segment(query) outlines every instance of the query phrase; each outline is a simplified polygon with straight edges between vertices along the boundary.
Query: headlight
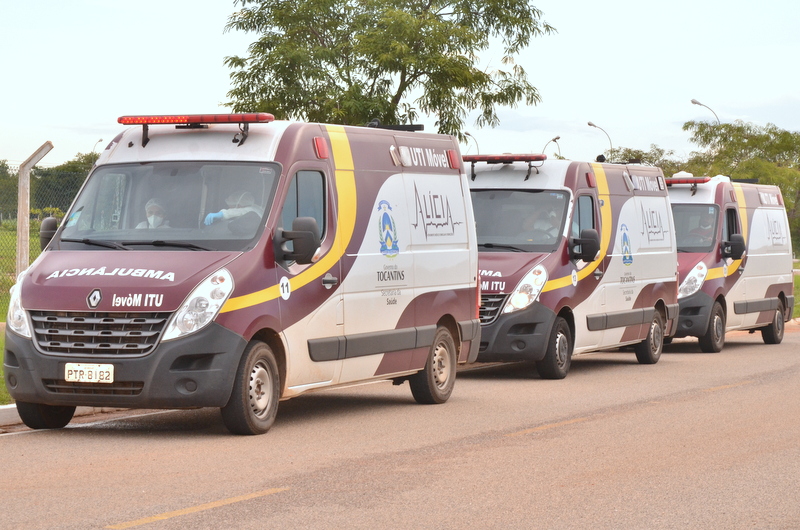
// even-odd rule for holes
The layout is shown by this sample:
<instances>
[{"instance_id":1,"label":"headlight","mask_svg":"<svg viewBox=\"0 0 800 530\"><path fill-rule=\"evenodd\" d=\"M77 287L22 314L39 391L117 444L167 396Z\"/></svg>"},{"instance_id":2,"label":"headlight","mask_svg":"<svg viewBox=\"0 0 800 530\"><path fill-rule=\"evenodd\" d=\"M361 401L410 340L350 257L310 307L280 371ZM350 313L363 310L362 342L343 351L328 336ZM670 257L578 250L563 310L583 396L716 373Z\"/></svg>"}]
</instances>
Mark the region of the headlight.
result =
<instances>
[{"instance_id":1,"label":"headlight","mask_svg":"<svg viewBox=\"0 0 800 530\"><path fill-rule=\"evenodd\" d=\"M689 296L697 292L701 288L707 274L707 266L702 262L696 264L681 284L679 288L678 299Z\"/></svg>"},{"instance_id":2,"label":"headlight","mask_svg":"<svg viewBox=\"0 0 800 530\"><path fill-rule=\"evenodd\" d=\"M198 331L213 321L232 292L234 287L232 277L227 269L222 268L210 276L196 287L185 300L183 304L173 315L162 340L166 341L181 337Z\"/></svg>"},{"instance_id":3,"label":"headlight","mask_svg":"<svg viewBox=\"0 0 800 530\"><path fill-rule=\"evenodd\" d=\"M21 285L24 273L18 276L17 282L10 290L10 300L7 315L7 325L11 330L19 335L27 338L31 338L31 330L26 312L22 306L20 293L21 289Z\"/></svg>"},{"instance_id":4,"label":"headlight","mask_svg":"<svg viewBox=\"0 0 800 530\"><path fill-rule=\"evenodd\" d=\"M519 283L513 293L509 296L508 301L503 309L503 313L509 313L524 309L529 306L537 300L542 289L547 281L547 270L542 266L537 264Z\"/></svg>"}]
</instances>

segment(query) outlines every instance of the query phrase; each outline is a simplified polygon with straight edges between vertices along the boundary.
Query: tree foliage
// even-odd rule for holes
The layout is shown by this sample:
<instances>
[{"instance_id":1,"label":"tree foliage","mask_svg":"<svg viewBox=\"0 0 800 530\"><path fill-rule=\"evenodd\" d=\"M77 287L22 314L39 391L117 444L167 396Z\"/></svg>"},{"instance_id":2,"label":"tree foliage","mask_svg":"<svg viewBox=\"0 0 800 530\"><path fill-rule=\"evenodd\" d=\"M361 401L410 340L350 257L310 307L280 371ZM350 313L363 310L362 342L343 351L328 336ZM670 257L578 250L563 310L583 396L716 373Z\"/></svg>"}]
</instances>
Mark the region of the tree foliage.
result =
<instances>
[{"instance_id":1,"label":"tree foliage","mask_svg":"<svg viewBox=\"0 0 800 530\"><path fill-rule=\"evenodd\" d=\"M738 120L730 123L713 123L702 121L689 121L684 124L683 130L691 132L691 141L700 147L699 151L692 152L687 160L674 158L674 151L666 151L653 144L648 152L623 147L614 150L614 161L638 159L644 164L661 167L667 176L682 170L698 176L725 174L733 179L756 180L760 183L776 185L780 187L787 211L794 248L800 248L800 133L783 130L772 124L762 126Z\"/></svg>"},{"instance_id":2,"label":"tree foliage","mask_svg":"<svg viewBox=\"0 0 800 530\"><path fill-rule=\"evenodd\" d=\"M31 211L38 210L43 214L47 212L66 212L99 156L97 153L77 153L74 159L51 168L34 168L31 180Z\"/></svg>"},{"instance_id":3,"label":"tree foliage","mask_svg":"<svg viewBox=\"0 0 800 530\"><path fill-rule=\"evenodd\" d=\"M248 47L248 57L231 56L224 61L233 71L229 105L236 111L265 111L283 119L362 125L376 119L385 124L414 123L421 113L435 116L438 131L466 139L461 132L468 112L479 109L477 126L497 126L496 106L534 105L540 99L538 90L528 82L526 71L513 59L535 37L556 31L541 19L542 13L526 0L278 0L235 0L242 8L230 16L226 29L258 33L258 39ZM480 53L499 40L503 48L500 64L484 71L478 67Z\"/></svg>"}]
</instances>

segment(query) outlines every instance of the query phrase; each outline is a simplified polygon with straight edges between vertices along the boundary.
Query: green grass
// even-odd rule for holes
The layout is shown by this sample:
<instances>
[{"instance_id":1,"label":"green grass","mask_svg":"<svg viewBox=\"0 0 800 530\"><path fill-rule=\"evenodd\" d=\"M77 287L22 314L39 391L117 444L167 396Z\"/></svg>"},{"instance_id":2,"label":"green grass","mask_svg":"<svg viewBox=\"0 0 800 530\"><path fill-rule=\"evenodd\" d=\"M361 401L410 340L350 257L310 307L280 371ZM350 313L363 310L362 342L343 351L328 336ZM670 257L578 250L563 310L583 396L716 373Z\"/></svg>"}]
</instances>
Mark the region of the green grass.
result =
<instances>
[{"instance_id":1,"label":"green grass","mask_svg":"<svg viewBox=\"0 0 800 530\"><path fill-rule=\"evenodd\" d=\"M800 292L800 275L794 274L793 278L794 292ZM800 317L800 304L796 299L795 303L792 318L796 318Z\"/></svg>"},{"instance_id":2,"label":"green grass","mask_svg":"<svg viewBox=\"0 0 800 530\"><path fill-rule=\"evenodd\" d=\"M5 384L4 371L1 364L0 367L0 405L8 404L13 402L13 400L7 391ZM5 336L3 332L0 336L0 351L4 351L4 344Z\"/></svg>"}]
</instances>

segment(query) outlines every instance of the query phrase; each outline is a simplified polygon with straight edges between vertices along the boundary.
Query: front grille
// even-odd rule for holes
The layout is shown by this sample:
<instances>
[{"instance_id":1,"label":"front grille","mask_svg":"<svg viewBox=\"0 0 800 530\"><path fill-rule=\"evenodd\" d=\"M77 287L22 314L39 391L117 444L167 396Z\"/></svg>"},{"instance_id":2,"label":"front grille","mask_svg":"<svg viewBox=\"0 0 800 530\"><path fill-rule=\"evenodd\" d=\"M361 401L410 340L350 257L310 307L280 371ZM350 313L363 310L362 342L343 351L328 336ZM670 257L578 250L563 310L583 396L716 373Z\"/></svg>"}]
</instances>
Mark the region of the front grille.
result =
<instances>
[{"instance_id":1,"label":"front grille","mask_svg":"<svg viewBox=\"0 0 800 530\"><path fill-rule=\"evenodd\" d=\"M488 324L492 322L496 319L506 300L506 295L500 294L481 294L481 305L479 309L479 315L481 324Z\"/></svg>"},{"instance_id":2,"label":"front grille","mask_svg":"<svg viewBox=\"0 0 800 530\"><path fill-rule=\"evenodd\" d=\"M68 382L64 380L44 379L43 384L49 392L60 394L87 395L113 395L134 396L139 395L142 391L144 384L143 382L116 382L108 384L104 383L84 383Z\"/></svg>"},{"instance_id":3,"label":"front grille","mask_svg":"<svg viewBox=\"0 0 800 530\"><path fill-rule=\"evenodd\" d=\"M60 312L31 311L35 343L40 351L47 354L67 356L116 356L135 357L147 355L153 350L168 320L170 313L124 313Z\"/></svg>"}]
</instances>

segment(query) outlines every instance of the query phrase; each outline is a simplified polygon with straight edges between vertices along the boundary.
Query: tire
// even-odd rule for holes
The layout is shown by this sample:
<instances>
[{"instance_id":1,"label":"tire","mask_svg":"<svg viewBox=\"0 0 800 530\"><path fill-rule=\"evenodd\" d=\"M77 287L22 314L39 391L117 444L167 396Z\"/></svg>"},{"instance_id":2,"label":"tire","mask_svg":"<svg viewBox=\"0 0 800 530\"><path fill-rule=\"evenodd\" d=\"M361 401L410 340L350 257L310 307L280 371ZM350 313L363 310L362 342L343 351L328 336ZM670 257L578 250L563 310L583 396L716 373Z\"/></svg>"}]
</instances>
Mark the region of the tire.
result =
<instances>
[{"instance_id":1,"label":"tire","mask_svg":"<svg viewBox=\"0 0 800 530\"><path fill-rule=\"evenodd\" d=\"M76 406L57 406L16 401L16 405L17 411L24 424L32 429L59 429L65 427L71 420L76 409Z\"/></svg>"},{"instance_id":2,"label":"tire","mask_svg":"<svg viewBox=\"0 0 800 530\"><path fill-rule=\"evenodd\" d=\"M572 339L569 326L565 319L557 316L549 339L545 357L540 361L536 361L536 369L541 378L546 379L561 379L565 378L571 365L571 360L573 349Z\"/></svg>"},{"instance_id":3,"label":"tire","mask_svg":"<svg viewBox=\"0 0 800 530\"><path fill-rule=\"evenodd\" d=\"M711 316L706 334L698 338L701 350L706 353L713 353L720 352L724 346L725 338L725 315L722 307L719 302L715 301L712 307Z\"/></svg>"},{"instance_id":4,"label":"tire","mask_svg":"<svg viewBox=\"0 0 800 530\"><path fill-rule=\"evenodd\" d=\"M424 369L409 377L409 381L413 397L419 404L438 404L446 402L449 398L453 390L456 378L457 354L455 342L448 328L444 327L438 327Z\"/></svg>"},{"instance_id":5,"label":"tire","mask_svg":"<svg viewBox=\"0 0 800 530\"><path fill-rule=\"evenodd\" d=\"M664 328L664 322L662 314L656 310L644 341L634 346L637 359L640 364L653 364L657 363L663 350Z\"/></svg>"},{"instance_id":6,"label":"tire","mask_svg":"<svg viewBox=\"0 0 800 530\"><path fill-rule=\"evenodd\" d=\"M765 344L777 344L781 343L784 335L785 326L784 315L784 309L783 304L780 300L771 324L761 329L762 337Z\"/></svg>"},{"instance_id":7,"label":"tire","mask_svg":"<svg viewBox=\"0 0 800 530\"><path fill-rule=\"evenodd\" d=\"M281 388L279 373L273 352L266 343L259 341L252 341L245 350L238 368L231 396L228 402L221 410L223 422L229 431L234 434L251 435L266 433L273 424L277 414Z\"/></svg>"}]
</instances>

